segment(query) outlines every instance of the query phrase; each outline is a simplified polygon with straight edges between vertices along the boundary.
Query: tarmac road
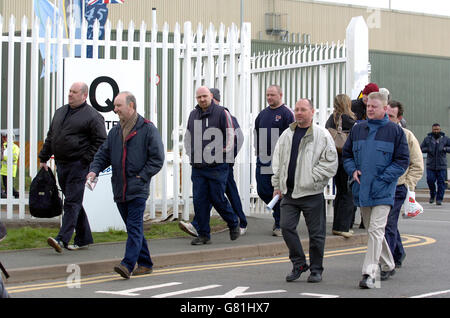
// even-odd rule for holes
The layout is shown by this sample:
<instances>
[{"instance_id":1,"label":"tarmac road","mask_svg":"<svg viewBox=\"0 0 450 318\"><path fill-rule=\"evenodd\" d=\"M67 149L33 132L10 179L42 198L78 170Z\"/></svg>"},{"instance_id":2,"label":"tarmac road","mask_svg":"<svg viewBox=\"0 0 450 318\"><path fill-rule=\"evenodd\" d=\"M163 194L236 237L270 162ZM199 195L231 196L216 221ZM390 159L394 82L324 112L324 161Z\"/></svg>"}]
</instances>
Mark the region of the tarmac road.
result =
<instances>
[{"instance_id":1,"label":"tarmac road","mask_svg":"<svg viewBox=\"0 0 450 318\"><path fill-rule=\"evenodd\" d=\"M275 256L255 257L243 257L232 260L205 261L197 264L188 264L156 268L153 274L124 280L116 274L111 272L100 275L81 275L81 281L76 281L76 269L72 268L65 279L38 281L31 283L7 285L12 297L35 298L61 298L176 298L213 297L274 299L299 298L401 298L409 297L426 298L450 298L450 283L448 279L448 265L450 261L450 203L445 203L440 207L424 203L425 212L414 219L400 219L399 227L402 234L407 256L403 265L391 279L380 283L379 287L371 290L360 290L358 286L365 249L364 245L334 247L326 250L324 265L323 282L316 284L306 283L308 273L304 273L299 280L292 283L286 283L284 277L292 268L285 252Z\"/></svg>"}]
</instances>

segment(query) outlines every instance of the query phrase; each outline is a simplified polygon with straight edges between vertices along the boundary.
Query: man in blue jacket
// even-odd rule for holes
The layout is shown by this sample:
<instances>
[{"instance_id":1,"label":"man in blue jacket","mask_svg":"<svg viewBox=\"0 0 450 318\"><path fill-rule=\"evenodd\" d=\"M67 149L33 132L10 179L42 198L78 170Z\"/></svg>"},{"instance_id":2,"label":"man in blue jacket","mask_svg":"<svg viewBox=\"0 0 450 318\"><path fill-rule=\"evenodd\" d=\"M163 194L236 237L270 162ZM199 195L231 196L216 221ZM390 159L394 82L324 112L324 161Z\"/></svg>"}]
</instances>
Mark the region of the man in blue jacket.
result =
<instances>
[{"instance_id":1,"label":"man in blue jacket","mask_svg":"<svg viewBox=\"0 0 450 318\"><path fill-rule=\"evenodd\" d=\"M380 276L381 280L385 280L395 273L395 264L384 234L386 224L389 212L394 202L394 196L398 178L405 172L409 164L409 151L405 134L400 126L390 122L386 113L387 109L387 97L379 92L369 93L367 107L367 121L363 121L353 127L343 149L344 168L349 176L353 178L352 189L355 205L360 207L364 223L368 231L368 246L362 270L363 277L359 284L360 288L375 288L375 279L379 270L379 262L381 265L381 271Z\"/></svg>"},{"instance_id":2,"label":"man in blue jacket","mask_svg":"<svg viewBox=\"0 0 450 318\"><path fill-rule=\"evenodd\" d=\"M143 216L149 192L151 178L159 172L164 162L164 153L162 141L158 130L152 123L138 114L136 110L136 98L129 92L120 92L114 100L114 111L119 115L120 123L111 129L106 140L96 154L90 168L87 180L92 180L102 171L112 165L112 183L114 199L124 222L126 226L128 236L126 244L125 255L121 263L113 269L127 280L132 275L137 276L151 273L153 265L143 230ZM134 269L136 262L139 266Z\"/></svg>"},{"instance_id":3,"label":"man in blue jacket","mask_svg":"<svg viewBox=\"0 0 450 318\"><path fill-rule=\"evenodd\" d=\"M442 132L439 124L435 123L432 127L432 132L427 135L421 145L421 149L423 153L427 153L427 182L430 192L430 198L429 203L432 204L436 198L436 205L441 205L442 203L446 187L447 171L447 153L450 153L450 139ZM436 191L436 180L437 182L437 194Z\"/></svg>"}]
</instances>

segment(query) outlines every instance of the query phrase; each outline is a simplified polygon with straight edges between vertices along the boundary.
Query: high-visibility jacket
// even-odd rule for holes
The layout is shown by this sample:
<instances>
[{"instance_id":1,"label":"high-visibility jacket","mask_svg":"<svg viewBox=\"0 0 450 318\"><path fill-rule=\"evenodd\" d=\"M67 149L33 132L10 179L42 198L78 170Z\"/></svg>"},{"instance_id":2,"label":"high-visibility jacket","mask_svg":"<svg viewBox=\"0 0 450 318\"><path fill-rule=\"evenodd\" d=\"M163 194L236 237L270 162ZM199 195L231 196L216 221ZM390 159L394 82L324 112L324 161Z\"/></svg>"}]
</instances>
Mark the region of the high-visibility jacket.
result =
<instances>
[{"instance_id":1,"label":"high-visibility jacket","mask_svg":"<svg viewBox=\"0 0 450 318\"><path fill-rule=\"evenodd\" d=\"M13 177L16 177L18 159L19 159L20 148L14 142L13 145ZM1 162L1 169L0 174L6 176L7 174L7 160L8 160L7 156L8 152L7 147L7 143L5 142L3 146L4 146L3 150L4 148L3 158Z\"/></svg>"}]
</instances>

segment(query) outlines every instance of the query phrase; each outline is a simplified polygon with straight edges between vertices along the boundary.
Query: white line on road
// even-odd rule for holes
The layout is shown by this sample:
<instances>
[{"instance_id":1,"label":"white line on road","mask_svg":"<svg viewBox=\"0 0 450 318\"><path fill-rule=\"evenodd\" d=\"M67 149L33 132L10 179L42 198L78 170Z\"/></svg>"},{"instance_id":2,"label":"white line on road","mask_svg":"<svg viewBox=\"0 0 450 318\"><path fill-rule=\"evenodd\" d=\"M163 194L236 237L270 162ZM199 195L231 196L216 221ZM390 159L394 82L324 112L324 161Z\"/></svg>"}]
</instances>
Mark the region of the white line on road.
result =
<instances>
[{"instance_id":1,"label":"white line on road","mask_svg":"<svg viewBox=\"0 0 450 318\"><path fill-rule=\"evenodd\" d=\"M264 294L281 293L286 292L286 290L272 290L266 291L252 292L246 293L246 291L251 287L237 287L232 290L224 294L220 295L207 296L197 297L200 298L235 298L241 296L260 295Z\"/></svg>"},{"instance_id":2,"label":"white line on road","mask_svg":"<svg viewBox=\"0 0 450 318\"><path fill-rule=\"evenodd\" d=\"M131 289L119 291L96 291L96 293L110 294L114 295L129 296L137 296L141 295L135 292L137 292L145 290L155 289L160 288L173 286L183 284L179 282L173 282L171 283L162 284L158 285L155 285Z\"/></svg>"},{"instance_id":3,"label":"white line on road","mask_svg":"<svg viewBox=\"0 0 450 318\"><path fill-rule=\"evenodd\" d=\"M450 290L446 290L442 291L439 291L425 294L409 297L412 298L422 298L429 297L442 294L450 293Z\"/></svg>"},{"instance_id":4,"label":"white line on road","mask_svg":"<svg viewBox=\"0 0 450 318\"><path fill-rule=\"evenodd\" d=\"M341 296L337 295L324 294L310 293L300 293L300 295L307 296L317 297L322 298L338 298Z\"/></svg>"},{"instance_id":5,"label":"white line on road","mask_svg":"<svg viewBox=\"0 0 450 318\"><path fill-rule=\"evenodd\" d=\"M209 289L220 287L222 285L208 285L206 286L178 291L169 293L161 294L153 296L151 297L156 298L162 298L179 295L193 292L206 290Z\"/></svg>"}]
</instances>

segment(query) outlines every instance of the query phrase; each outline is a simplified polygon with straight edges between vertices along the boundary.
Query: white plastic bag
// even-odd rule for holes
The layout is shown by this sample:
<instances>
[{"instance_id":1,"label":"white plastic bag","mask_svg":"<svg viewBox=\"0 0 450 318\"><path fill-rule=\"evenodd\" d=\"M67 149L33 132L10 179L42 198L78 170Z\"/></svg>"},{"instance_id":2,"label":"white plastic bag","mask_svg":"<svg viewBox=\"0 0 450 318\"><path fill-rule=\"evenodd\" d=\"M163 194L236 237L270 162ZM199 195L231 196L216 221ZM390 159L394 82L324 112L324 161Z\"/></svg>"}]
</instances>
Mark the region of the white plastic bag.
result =
<instances>
[{"instance_id":1,"label":"white plastic bag","mask_svg":"<svg viewBox=\"0 0 450 318\"><path fill-rule=\"evenodd\" d=\"M415 196L415 192L411 191L408 188L407 196L405 201L405 205L403 213L403 217L406 218L411 218L415 217L420 214L422 214L424 210L422 206L416 201Z\"/></svg>"}]
</instances>

